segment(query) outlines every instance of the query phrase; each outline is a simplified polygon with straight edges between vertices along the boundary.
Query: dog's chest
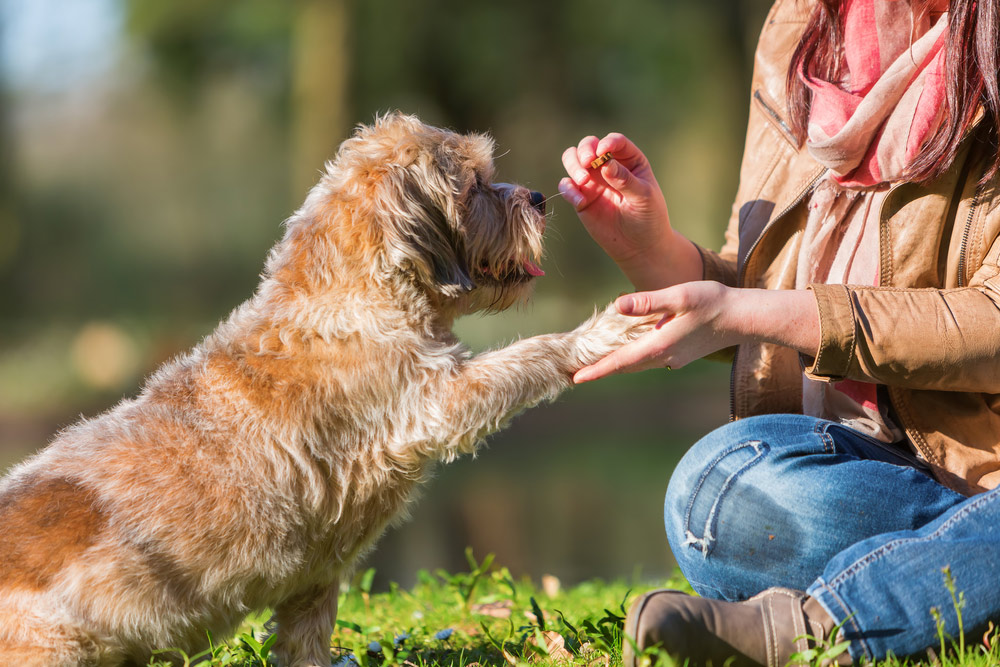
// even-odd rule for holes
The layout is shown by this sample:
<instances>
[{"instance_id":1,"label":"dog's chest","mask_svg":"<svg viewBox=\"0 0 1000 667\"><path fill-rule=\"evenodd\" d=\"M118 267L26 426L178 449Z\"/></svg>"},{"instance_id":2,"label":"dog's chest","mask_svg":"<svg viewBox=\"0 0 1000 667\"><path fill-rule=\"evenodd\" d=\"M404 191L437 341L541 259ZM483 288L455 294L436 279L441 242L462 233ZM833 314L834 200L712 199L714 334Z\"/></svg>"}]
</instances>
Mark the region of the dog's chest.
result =
<instances>
[{"instance_id":1,"label":"dog's chest","mask_svg":"<svg viewBox=\"0 0 1000 667\"><path fill-rule=\"evenodd\" d=\"M372 475L369 470L369 480L359 480L357 474L349 475L347 485L341 494L341 501L336 509L331 508L333 514L313 524L301 573L309 579L325 577L332 569L339 570L350 567L356 558L370 548L389 525L406 517L407 506L415 496L419 484L416 479L399 473Z\"/></svg>"}]
</instances>

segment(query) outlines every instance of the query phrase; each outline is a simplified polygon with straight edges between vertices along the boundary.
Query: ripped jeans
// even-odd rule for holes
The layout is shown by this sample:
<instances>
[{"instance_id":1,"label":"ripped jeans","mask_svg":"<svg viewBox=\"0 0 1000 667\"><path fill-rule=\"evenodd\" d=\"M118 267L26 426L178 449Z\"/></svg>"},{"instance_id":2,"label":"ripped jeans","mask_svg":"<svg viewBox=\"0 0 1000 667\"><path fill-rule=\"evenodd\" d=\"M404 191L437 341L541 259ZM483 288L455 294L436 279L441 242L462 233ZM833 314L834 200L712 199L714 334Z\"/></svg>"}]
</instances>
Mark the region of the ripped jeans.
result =
<instances>
[{"instance_id":1,"label":"ripped jeans","mask_svg":"<svg viewBox=\"0 0 1000 667\"><path fill-rule=\"evenodd\" d=\"M839 622L847 619L844 630L854 661L915 654L939 642L933 610L937 609L949 635L958 637L957 615L942 570L947 567L957 590L964 593L963 624L971 644L978 639L989 621L1000 622L1000 488L972 497L962 496L933 480L920 460L841 425L801 415L766 415L733 422L710 433L689 450L672 475L665 500L665 522L669 543L685 577L702 597L741 601L769 587L780 586L808 591Z\"/></svg>"}]
</instances>

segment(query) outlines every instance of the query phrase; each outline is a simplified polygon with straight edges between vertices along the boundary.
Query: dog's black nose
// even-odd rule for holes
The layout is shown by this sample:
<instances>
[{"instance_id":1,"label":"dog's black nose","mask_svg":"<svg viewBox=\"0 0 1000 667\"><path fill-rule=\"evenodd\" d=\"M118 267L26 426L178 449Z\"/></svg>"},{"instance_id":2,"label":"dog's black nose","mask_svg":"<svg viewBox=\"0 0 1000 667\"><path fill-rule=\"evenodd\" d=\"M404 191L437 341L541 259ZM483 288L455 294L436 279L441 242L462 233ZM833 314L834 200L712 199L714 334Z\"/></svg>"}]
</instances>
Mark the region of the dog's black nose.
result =
<instances>
[{"instance_id":1,"label":"dog's black nose","mask_svg":"<svg viewBox=\"0 0 1000 667\"><path fill-rule=\"evenodd\" d=\"M530 205L543 214L545 213L545 202L546 200L543 194L532 190L529 195Z\"/></svg>"}]
</instances>

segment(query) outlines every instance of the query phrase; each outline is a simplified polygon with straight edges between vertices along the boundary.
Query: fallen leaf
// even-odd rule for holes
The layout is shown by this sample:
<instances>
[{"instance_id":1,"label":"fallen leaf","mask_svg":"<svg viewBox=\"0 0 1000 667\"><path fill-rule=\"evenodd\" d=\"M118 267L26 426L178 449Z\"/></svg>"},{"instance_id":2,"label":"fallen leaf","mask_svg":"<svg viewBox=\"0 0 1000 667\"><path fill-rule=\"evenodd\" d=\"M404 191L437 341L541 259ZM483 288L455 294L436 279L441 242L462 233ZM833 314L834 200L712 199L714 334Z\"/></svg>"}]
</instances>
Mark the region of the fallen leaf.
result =
<instances>
[{"instance_id":1,"label":"fallen leaf","mask_svg":"<svg viewBox=\"0 0 1000 667\"><path fill-rule=\"evenodd\" d=\"M546 631L540 633L545 643L545 648L548 655L548 659L563 660L571 660L573 657L572 653L565 648L565 640L562 635L554 631ZM544 658L537 654L532 657L532 662L536 662ZM531 638L531 643L538 646L537 639Z\"/></svg>"},{"instance_id":2,"label":"fallen leaf","mask_svg":"<svg viewBox=\"0 0 1000 667\"><path fill-rule=\"evenodd\" d=\"M507 662L511 665L517 665L518 661L511 653L504 648L502 651L503 656Z\"/></svg>"}]
</instances>

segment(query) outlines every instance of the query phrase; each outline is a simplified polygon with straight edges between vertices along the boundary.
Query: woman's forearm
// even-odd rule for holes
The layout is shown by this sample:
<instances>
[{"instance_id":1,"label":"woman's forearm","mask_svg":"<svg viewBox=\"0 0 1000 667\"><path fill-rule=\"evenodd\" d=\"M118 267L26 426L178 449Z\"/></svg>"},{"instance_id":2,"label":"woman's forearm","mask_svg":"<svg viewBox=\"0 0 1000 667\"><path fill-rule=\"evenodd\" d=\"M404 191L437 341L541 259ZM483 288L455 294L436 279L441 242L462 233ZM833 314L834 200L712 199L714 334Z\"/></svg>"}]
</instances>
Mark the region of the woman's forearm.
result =
<instances>
[{"instance_id":1,"label":"woman's forearm","mask_svg":"<svg viewBox=\"0 0 1000 667\"><path fill-rule=\"evenodd\" d=\"M805 355L814 356L820 344L820 322L815 296L811 290L731 289L728 296L729 303L727 307L729 315L725 326L733 331L742 342L767 342L791 348Z\"/></svg>"},{"instance_id":2,"label":"woman's forearm","mask_svg":"<svg viewBox=\"0 0 1000 667\"><path fill-rule=\"evenodd\" d=\"M616 261L619 267L638 291L652 291L682 283L701 280L703 273L703 264L701 254L693 243L677 231L671 230L672 238L662 249L650 249L631 258Z\"/></svg>"}]
</instances>

